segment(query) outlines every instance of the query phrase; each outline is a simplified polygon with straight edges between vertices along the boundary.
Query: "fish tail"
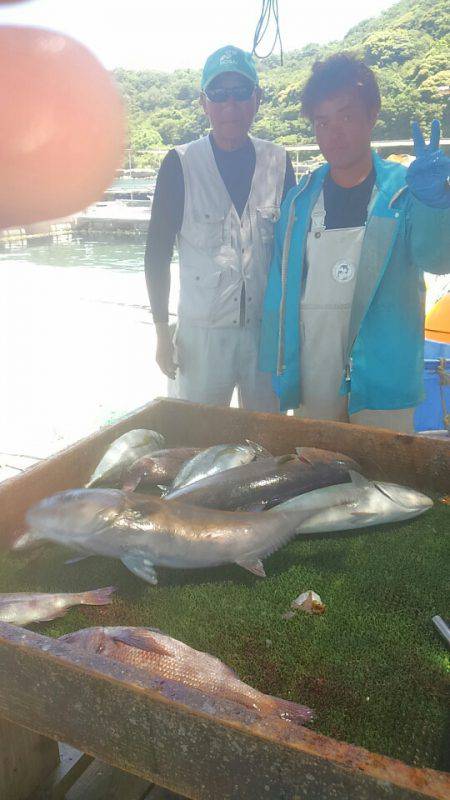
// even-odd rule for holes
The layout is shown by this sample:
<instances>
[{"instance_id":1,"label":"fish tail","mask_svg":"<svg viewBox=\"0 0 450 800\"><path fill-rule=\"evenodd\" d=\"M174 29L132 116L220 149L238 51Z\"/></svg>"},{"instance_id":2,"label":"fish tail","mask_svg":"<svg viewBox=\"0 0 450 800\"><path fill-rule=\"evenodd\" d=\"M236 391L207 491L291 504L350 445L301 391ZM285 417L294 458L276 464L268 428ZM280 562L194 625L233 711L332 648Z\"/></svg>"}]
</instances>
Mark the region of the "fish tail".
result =
<instances>
[{"instance_id":1,"label":"fish tail","mask_svg":"<svg viewBox=\"0 0 450 800\"><path fill-rule=\"evenodd\" d=\"M112 598L111 596L117 587L113 586L109 586L81 593L79 596L79 601L81 604L94 605L105 605L112 602Z\"/></svg>"},{"instance_id":2,"label":"fish tail","mask_svg":"<svg viewBox=\"0 0 450 800\"><path fill-rule=\"evenodd\" d=\"M275 715L285 720L301 725L314 719L314 711L306 706L289 701L274 697L272 697L273 709Z\"/></svg>"}]
</instances>

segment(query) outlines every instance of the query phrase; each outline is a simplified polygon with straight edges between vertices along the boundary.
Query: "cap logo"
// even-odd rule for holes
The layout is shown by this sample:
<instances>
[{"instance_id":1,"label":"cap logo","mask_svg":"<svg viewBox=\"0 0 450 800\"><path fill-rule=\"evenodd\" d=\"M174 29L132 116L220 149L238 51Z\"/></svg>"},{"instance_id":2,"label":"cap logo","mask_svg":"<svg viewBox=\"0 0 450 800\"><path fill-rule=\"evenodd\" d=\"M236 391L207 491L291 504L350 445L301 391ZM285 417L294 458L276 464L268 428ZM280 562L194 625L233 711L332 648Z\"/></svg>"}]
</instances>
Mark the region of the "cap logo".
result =
<instances>
[{"instance_id":1,"label":"cap logo","mask_svg":"<svg viewBox=\"0 0 450 800\"><path fill-rule=\"evenodd\" d=\"M223 53L220 58L219 63L222 65L227 65L234 64L236 60L236 55L234 51L232 50L228 50Z\"/></svg>"}]
</instances>

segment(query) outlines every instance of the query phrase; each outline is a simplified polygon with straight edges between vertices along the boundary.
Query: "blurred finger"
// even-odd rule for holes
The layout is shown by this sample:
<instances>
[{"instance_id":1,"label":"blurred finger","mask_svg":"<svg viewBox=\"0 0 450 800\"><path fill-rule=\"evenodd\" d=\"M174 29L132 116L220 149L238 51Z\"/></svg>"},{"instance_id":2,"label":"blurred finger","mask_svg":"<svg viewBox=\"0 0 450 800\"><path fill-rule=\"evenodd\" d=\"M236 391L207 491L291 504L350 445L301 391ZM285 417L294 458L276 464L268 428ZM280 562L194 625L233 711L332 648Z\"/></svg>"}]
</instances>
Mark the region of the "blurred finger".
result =
<instances>
[{"instance_id":1,"label":"blurred finger","mask_svg":"<svg viewBox=\"0 0 450 800\"><path fill-rule=\"evenodd\" d=\"M414 152L416 156L424 155L426 144L418 122L414 121L411 126L412 134L414 145Z\"/></svg>"},{"instance_id":2,"label":"blurred finger","mask_svg":"<svg viewBox=\"0 0 450 800\"><path fill-rule=\"evenodd\" d=\"M83 45L62 34L38 28L16 27L0 27L0 95L2 99L0 122L0 228L63 217L85 208L96 200L110 184L123 160L125 134L124 115L120 95L110 75Z\"/></svg>"},{"instance_id":3,"label":"blurred finger","mask_svg":"<svg viewBox=\"0 0 450 800\"><path fill-rule=\"evenodd\" d=\"M438 119L434 119L431 126L430 143L430 149L434 151L439 150L440 134L440 124Z\"/></svg>"}]
</instances>

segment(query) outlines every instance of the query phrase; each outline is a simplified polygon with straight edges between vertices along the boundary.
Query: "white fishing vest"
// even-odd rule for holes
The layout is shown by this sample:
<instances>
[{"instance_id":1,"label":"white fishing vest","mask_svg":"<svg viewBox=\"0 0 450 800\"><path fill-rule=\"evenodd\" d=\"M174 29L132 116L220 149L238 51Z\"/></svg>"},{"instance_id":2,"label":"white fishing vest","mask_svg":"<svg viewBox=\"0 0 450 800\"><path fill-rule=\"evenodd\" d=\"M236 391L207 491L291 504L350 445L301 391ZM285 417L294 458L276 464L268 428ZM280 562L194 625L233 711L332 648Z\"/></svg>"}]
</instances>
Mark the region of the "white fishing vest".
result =
<instances>
[{"instance_id":1,"label":"white fishing vest","mask_svg":"<svg viewBox=\"0 0 450 800\"><path fill-rule=\"evenodd\" d=\"M262 315L262 306L272 248L274 223L278 220L285 178L286 154L284 148L250 136L255 149L256 157L255 169L249 196L241 218L234 207L218 169L210 141L207 136L175 148L180 158L184 176L185 194L183 222L177 241L180 263L180 292L178 314L180 320L204 327L239 327L241 321L240 312L242 287L245 286L245 304L244 325L259 327Z\"/></svg>"},{"instance_id":2,"label":"white fishing vest","mask_svg":"<svg viewBox=\"0 0 450 800\"><path fill-rule=\"evenodd\" d=\"M346 358L350 316L365 229L366 226L326 230L323 191L321 193L311 215L311 229L307 236L306 255L307 272L300 307L300 361L302 403L295 416L348 421L348 397L339 394Z\"/></svg>"}]
</instances>

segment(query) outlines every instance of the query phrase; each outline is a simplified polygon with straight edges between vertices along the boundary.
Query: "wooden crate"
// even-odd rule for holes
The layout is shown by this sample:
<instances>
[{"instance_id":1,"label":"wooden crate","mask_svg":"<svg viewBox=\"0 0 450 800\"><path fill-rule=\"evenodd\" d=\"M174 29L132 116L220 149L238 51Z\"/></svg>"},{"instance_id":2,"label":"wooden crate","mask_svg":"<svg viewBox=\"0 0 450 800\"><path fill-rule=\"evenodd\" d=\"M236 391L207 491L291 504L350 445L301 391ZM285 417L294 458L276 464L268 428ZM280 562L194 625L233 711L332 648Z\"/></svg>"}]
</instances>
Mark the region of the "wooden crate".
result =
<instances>
[{"instance_id":1,"label":"wooden crate","mask_svg":"<svg viewBox=\"0 0 450 800\"><path fill-rule=\"evenodd\" d=\"M227 701L216 701L213 715L202 694L193 689L180 696L177 684L159 682L133 668L114 663L102 656L73 651L68 644L3 623L0 627L0 713L4 719L50 739L65 742L113 767L190 798L205 800L253 800L266 797L287 800L319 800L356 798L360 800L450 798L450 780L444 773L410 767L402 763L277 720L263 720ZM196 405L179 401L159 400L0 486L0 538L5 547L22 528L24 513L31 504L51 493L83 484L110 442L127 430L138 427L154 428L165 435L168 445L208 445L247 438L260 442L275 454L303 445L339 450L359 460L368 476L392 480L424 490L450 492L450 448L449 443L326 421L312 421Z\"/></svg>"}]
</instances>

